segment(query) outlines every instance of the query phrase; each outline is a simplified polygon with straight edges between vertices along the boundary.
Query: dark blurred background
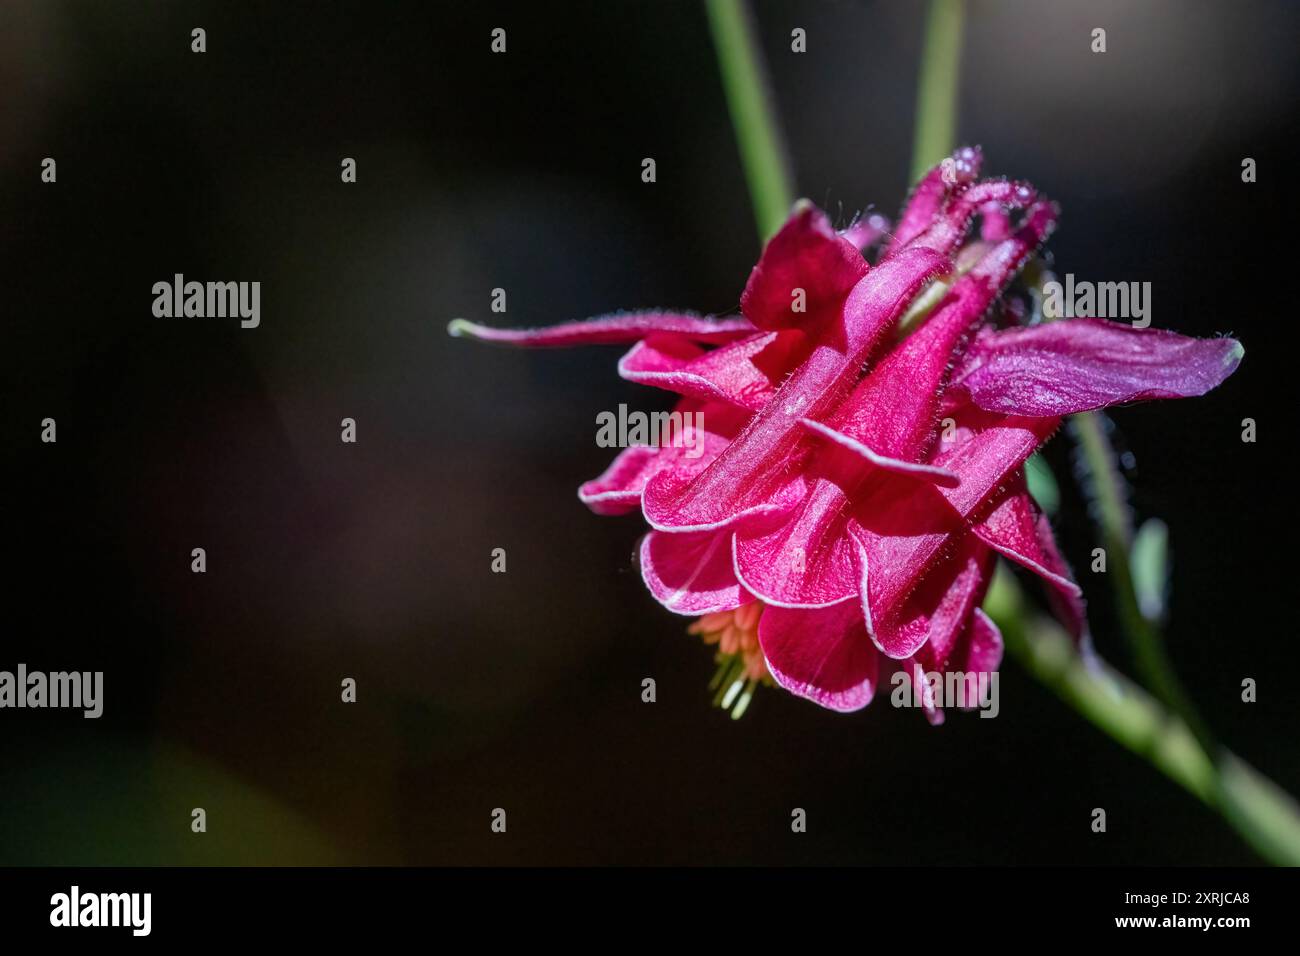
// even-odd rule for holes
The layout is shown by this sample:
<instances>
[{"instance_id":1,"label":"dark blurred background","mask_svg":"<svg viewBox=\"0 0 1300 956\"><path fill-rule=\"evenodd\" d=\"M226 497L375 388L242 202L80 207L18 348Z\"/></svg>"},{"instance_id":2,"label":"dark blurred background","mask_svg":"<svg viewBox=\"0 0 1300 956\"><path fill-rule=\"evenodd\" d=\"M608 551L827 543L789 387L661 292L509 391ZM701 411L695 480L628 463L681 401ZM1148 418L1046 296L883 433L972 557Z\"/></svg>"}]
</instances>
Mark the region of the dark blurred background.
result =
<instances>
[{"instance_id":1,"label":"dark blurred background","mask_svg":"<svg viewBox=\"0 0 1300 956\"><path fill-rule=\"evenodd\" d=\"M5 324L6 624L0 668L105 670L105 717L58 711L0 711L0 863L563 863L1256 863L1218 817L1075 715L1009 660L996 721L955 714L942 729L883 700L849 717L767 690L739 723L710 708L711 654L645 592L632 559L641 521L591 516L574 495L609 459L592 441L598 410L667 407L672 398L616 378L617 349L517 353L448 338L451 316L527 326L644 305L732 311L759 247L703 13L698 3L114 3L0 3L0 194ZM1292 193L1300 8L1284 2L970 2L959 117L963 141L983 144L988 171L1029 179L1064 206L1055 267L1081 279L1151 281L1154 325L1196 335L1234 332L1247 347L1241 371L1207 398L1119 410L1119 437L1133 453L1136 513L1168 521L1174 554L1170 651L1194 698L1229 746L1292 792L1300 791L1287 445L1292 441L1289 277L1295 261ZM763 2L755 4L800 190L844 222L866 207L894 215L906 191L924 5L906 2ZM261 281L262 323L153 318L151 285L178 272L192 279ZM1047 453L1063 482L1059 534L1089 593L1100 652L1131 673L1101 579L1086 572L1092 537L1063 434ZM358 421L358 444L339 442L341 417ZM489 31L507 29L507 55L489 53ZM492 288L508 290L508 314L489 313ZM808 833L790 833L791 807L808 810ZM190 808L207 809L208 833L190 833ZM57 419L58 444L39 443L42 418ZM43 157L57 158L58 184L39 182ZM1091 808L1107 808L1109 832L1090 832ZM340 183L341 158L357 159L358 183ZM208 573L190 573L191 548L207 549ZM1092 27L1107 28L1107 53L1089 52ZM1241 418L1258 420L1259 442L1241 443ZM508 810L508 834L489 832L494 807ZM358 680L358 703L340 703L342 678ZM1243 677L1259 681L1259 702L1240 702ZM191 28L206 28L208 52L190 53ZM489 573L494 547L507 549L508 573ZM658 703L640 702L642 678L657 679ZM1242 158L1257 159L1259 182L1241 183ZM808 53L790 52L792 28L807 30ZM645 156L657 159L658 182L640 181Z\"/></svg>"}]
</instances>

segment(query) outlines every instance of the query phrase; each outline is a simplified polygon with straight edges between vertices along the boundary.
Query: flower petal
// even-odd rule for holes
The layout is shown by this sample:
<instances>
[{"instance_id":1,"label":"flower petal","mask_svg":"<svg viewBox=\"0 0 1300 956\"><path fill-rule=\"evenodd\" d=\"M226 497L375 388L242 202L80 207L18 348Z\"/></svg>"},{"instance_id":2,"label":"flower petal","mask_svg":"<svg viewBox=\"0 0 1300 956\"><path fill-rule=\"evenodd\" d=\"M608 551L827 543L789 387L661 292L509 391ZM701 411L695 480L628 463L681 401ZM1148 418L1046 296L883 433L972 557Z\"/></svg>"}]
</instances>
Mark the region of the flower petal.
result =
<instances>
[{"instance_id":1,"label":"flower petal","mask_svg":"<svg viewBox=\"0 0 1300 956\"><path fill-rule=\"evenodd\" d=\"M647 480L663 463L662 452L669 450L648 446L632 446L621 451L602 474L580 486L578 496L594 513L607 516L625 514L636 509L640 502L642 491Z\"/></svg>"},{"instance_id":2,"label":"flower petal","mask_svg":"<svg viewBox=\"0 0 1300 956\"><path fill-rule=\"evenodd\" d=\"M1232 338L1194 339L1164 330L1140 329L1098 319L1076 319L1046 323L1026 329L1013 329L982 337L970 351L958 381L979 407L992 411L1029 416L1059 416L1143 399L1200 396L1220 384L1236 369L1245 350Z\"/></svg>"},{"instance_id":3,"label":"flower petal","mask_svg":"<svg viewBox=\"0 0 1300 956\"><path fill-rule=\"evenodd\" d=\"M928 722L933 726L943 725L945 719L944 712L940 701L935 697L934 689L929 680L925 665L918 655L898 662L899 670L912 682L914 698L919 701Z\"/></svg>"},{"instance_id":4,"label":"flower petal","mask_svg":"<svg viewBox=\"0 0 1300 956\"><path fill-rule=\"evenodd\" d=\"M972 526L973 533L990 547L1041 577L1053 590L1055 607L1073 636L1077 639L1082 635L1085 617L1081 589L1074 580L1068 566L1057 548L1048 518L1039 511L1027 490L1022 472L1009 481L1007 492L985 517Z\"/></svg>"},{"instance_id":5,"label":"flower petal","mask_svg":"<svg viewBox=\"0 0 1300 956\"><path fill-rule=\"evenodd\" d=\"M905 248L926 247L949 255L964 239L974 215L993 203L1012 209L1026 208L1036 200L1036 192L1031 185L1004 180L985 180L955 192L931 225L911 240Z\"/></svg>"},{"instance_id":6,"label":"flower petal","mask_svg":"<svg viewBox=\"0 0 1300 956\"><path fill-rule=\"evenodd\" d=\"M1004 646L1002 636L996 625L981 608L975 608L969 625L955 652L955 656L949 665L968 673L993 673L999 668L1003 657Z\"/></svg>"},{"instance_id":7,"label":"flower petal","mask_svg":"<svg viewBox=\"0 0 1300 956\"><path fill-rule=\"evenodd\" d=\"M946 690L949 679L953 681L953 691L964 695L965 709L982 705L980 681L988 688L1003 657L1003 642L1000 632L994 623L979 607L972 611L960 636L946 659L936 657L929 645L921 648L916 655L898 663L899 669L912 681L914 697L920 701L927 720L934 726L943 725L945 718L943 708L928 677L932 674L942 677Z\"/></svg>"},{"instance_id":8,"label":"flower petal","mask_svg":"<svg viewBox=\"0 0 1300 956\"><path fill-rule=\"evenodd\" d=\"M788 373L803 357L803 336L796 333L767 332L747 337L708 351L678 335L653 335L638 343L619 361L618 372L624 379L704 399L726 402L751 411L761 409Z\"/></svg>"},{"instance_id":9,"label":"flower petal","mask_svg":"<svg viewBox=\"0 0 1300 956\"><path fill-rule=\"evenodd\" d=\"M857 546L847 533L848 515L838 488L824 481L779 526L772 529L743 529L736 534L733 547L736 575L746 588L769 604L784 607L817 608L851 600L856 596L861 573L857 563Z\"/></svg>"},{"instance_id":10,"label":"flower petal","mask_svg":"<svg viewBox=\"0 0 1300 956\"><path fill-rule=\"evenodd\" d=\"M838 432L841 444L878 466L884 466L880 459L920 466L936 436L937 409L956 352L993 301L1055 225L1056 213L1051 203L1039 202L1027 211L1023 224L1009 237L990 247L969 271L957 281L930 318L887 355L856 387L850 397L838 408L828 423L834 438ZM943 477L944 469L930 471L931 477Z\"/></svg>"},{"instance_id":11,"label":"flower petal","mask_svg":"<svg viewBox=\"0 0 1300 956\"><path fill-rule=\"evenodd\" d=\"M857 246L837 234L824 213L810 202L803 200L796 204L789 220L767 243L757 264L753 269L741 298L741 311L757 327L766 330L798 328L838 314L848 293L868 271L868 266ZM793 311L800 300L803 311Z\"/></svg>"},{"instance_id":12,"label":"flower petal","mask_svg":"<svg viewBox=\"0 0 1300 956\"><path fill-rule=\"evenodd\" d=\"M830 608L813 610L766 607L759 623L759 640L770 671L779 685L828 709L843 712L859 710L869 704L877 685L879 661L877 652L868 637L855 602L847 602Z\"/></svg>"},{"instance_id":13,"label":"flower petal","mask_svg":"<svg viewBox=\"0 0 1300 956\"><path fill-rule=\"evenodd\" d=\"M676 435L677 443L660 447L636 445L622 450L600 476L579 487L578 497L595 513L605 515L625 514L638 506L646 483L655 475L663 471L672 471L687 480L704 469L731 441L750 417L748 413L731 405L715 402L702 403L693 399L683 399L674 407L674 413L680 413L685 427ZM703 427L702 443L695 434L696 412Z\"/></svg>"},{"instance_id":14,"label":"flower petal","mask_svg":"<svg viewBox=\"0 0 1300 956\"><path fill-rule=\"evenodd\" d=\"M915 186L904 207L888 251L890 255L904 247L928 227L939 213L954 187L967 185L977 176L982 162L982 153L978 147L964 147L957 150L950 158L932 168Z\"/></svg>"},{"instance_id":15,"label":"flower petal","mask_svg":"<svg viewBox=\"0 0 1300 956\"><path fill-rule=\"evenodd\" d=\"M918 287L946 266L946 259L928 250L913 250L873 269L855 288L846 302L844 329L848 350L826 343L816 345L805 362L786 381L731 445L692 482L681 482L660 474L647 485L643 501L643 511L651 526L668 530L703 530L731 523L742 515L765 510L774 484L790 471L791 456L799 439L807 434L800 420L825 414L849 386L874 343L895 322Z\"/></svg>"},{"instance_id":16,"label":"flower petal","mask_svg":"<svg viewBox=\"0 0 1300 956\"><path fill-rule=\"evenodd\" d=\"M949 470L930 465L892 458L879 454L859 441L843 433L810 419L804 419L800 422L815 434L834 442L847 451L861 458L869 465L904 475L946 486L953 487L960 483L959 477Z\"/></svg>"},{"instance_id":17,"label":"flower petal","mask_svg":"<svg viewBox=\"0 0 1300 956\"><path fill-rule=\"evenodd\" d=\"M891 613L873 618L868 625L872 639L880 650L892 659L901 660L916 654L922 647L929 647L936 660L947 660L973 609L981 602L994 566L993 553L974 535L964 535L957 551L925 573L920 582Z\"/></svg>"},{"instance_id":18,"label":"flower petal","mask_svg":"<svg viewBox=\"0 0 1300 956\"><path fill-rule=\"evenodd\" d=\"M668 610L685 615L699 615L734 609L754 599L739 583L733 573L730 543L731 532L671 533L652 531L641 540L640 561L643 580L654 597Z\"/></svg>"},{"instance_id":19,"label":"flower petal","mask_svg":"<svg viewBox=\"0 0 1300 956\"><path fill-rule=\"evenodd\" d=\"M951 442L942 446L930 463L958 474L961 484L950 489L918 482L898 486L899 497L886 505L867 503L857 505L854 515L859 526L855 532L861 546L866 573L861 588L866 620L885 619L913 588L921 575L972 517L984 506L1024 461L1059 425L1059 419L1023 418L993 415L966 405L951 413L959 425Z\"/></svg>"},{"instance_id":20,"label":"flower petal","mask_svg":"<svg viewBox=\"0 0 1300 956\"><path fill-rule=\"evenodd\" d=\"M744 318L712 319L689 313L669 313L658 311L622 312L542 328L528 329L498 329L461 319L452 320L447 329L455 337L468 336L482 341L530 347L564 347L568 346L629 343L656 332L673 332L699 342L719 343L754 334L755 328Z\"/></svg>"},{"instance_id":21,"label":"flower petal","mask_svg":"<svg viewBox=\"0 0 1300 956\"><path fill-rule=\"evenodd\" d=\"M847 228L840 232L840 236L860 250L865 250L883 236L890 231L890 222L885 216L874 213L864 215L857 219Z\"/></svg>"}]
</instances>

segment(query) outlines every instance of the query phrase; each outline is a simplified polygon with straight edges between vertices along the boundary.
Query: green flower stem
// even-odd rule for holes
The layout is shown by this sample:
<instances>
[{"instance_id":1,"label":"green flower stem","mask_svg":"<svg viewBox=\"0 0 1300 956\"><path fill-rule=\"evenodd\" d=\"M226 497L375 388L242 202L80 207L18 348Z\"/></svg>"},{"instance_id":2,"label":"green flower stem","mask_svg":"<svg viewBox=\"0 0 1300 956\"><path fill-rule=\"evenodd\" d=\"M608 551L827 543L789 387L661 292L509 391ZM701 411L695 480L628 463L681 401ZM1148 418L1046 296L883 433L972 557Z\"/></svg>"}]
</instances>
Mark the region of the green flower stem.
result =
<instances>
[{"instance_id":1,"label":"green flower stem","mask_svg":"<svg viewBox=\"0 0 1300 956\"><path fill-rule=\"evenodd\" d=\"M1103 419L1097 411L1073 415L1072 425L1084 458L1098 513L1098 521L1106 554L1107 569L1123 633L1129 643L1137 668L1147 686L1168 709L1178 715L1195 736L1207 754L1217 755L1219 748L1195 709L1174 671L1159 630L1141 611L1130 563L1133 535L1130 512L1124 499L1123 481L1116 468L1116 457L1106 433Z\"/></svg>"},{"instance_id":2,"label":"green flower stem","mask_svg":"<svg viewBox=\"0 0 1300 956\"><path fill-rule=\"evenodd\" d=\"M1134 592L1127 554L1132 535L1109 448L1097 417L1081 416L1080 438L1095 474L1110 475L1096 490L1125 630L1142 621L1134 645L1137 662L1161 699L1157 699L1099 660L1083 658L1058 623L1027 609L1017 584L1005 567L1000 567L983 606L1001 628L1008 651L1035 677L1106 734L1144 759L1217 812L1264 858L1278 864L1300 865L1300 810L1290 796L1229 752L1213 746L1193 716L1191 726L1181 714L1193 714L1166 661L1157 632L1125 594ZM761 72L762 59L743 0L706 0L724 85L745 168L761 239L770 236L782 223L794 198L778 131ZM962 16L961 0L931 0L922 70L914 166L922 172L952 150L955 141L956 87Z\"/></svg>"},{"instance_id":3,"label":"green flower stem","mask_svg":"<svg viewBox=\"0 0 1300 956\"><path fill-rule=\"evenodd\" d=\"M1006 648L1029 672L1098 727L1127 748L1151 761L1157 768L1208 804L1216 792L1214 767L1183 723L1167 718L1162 708L1137 686L1099 660L1091 665L1078 654L1068 634L1053 620L1028 610L1018 583L1005 564L1000 565L983 607L1002 632Z\"/></svg>"},{"instance_id":4,"label":"green flower stem","mask_svg":"<svg viewBox=\"0 0 1300 956\"><path fill-rule=\"evenodd\" d=\"M931 168L952 152L956 143L957 105L964 13L964 0L930 0L926 23L924 44L918 86L910 183L916 183Z\"/></svg>"},{"instance_id":5,"label":"green flower stem","mask_svg":"<svg viewBox=\"0 0 1300 956\"><path fill-rule=\"evenodd\" d=\"M1002 631L1006 648L1031 674L1101 730L1218 812L1263 859L1279 865L1300 866L1300 809L1288 794L1236 757L1223 750L1217 763L1211 759L1187 724L1128 679L1100 660L1084 660L1065 631L1053 620L1027 610L1018 585L1006 565L1001 565L983 606Z\"/></svg>"},{"instance_id":6,"label":"green flower stem","mask_svg":"<svg viewBox=\"0 0 1300 956\"><path fill-rule=\"evenodd\" d=\"M745 0L704 0L713 37L726 97L753 205L760 240L764 241L772 236L786 220L794 200L793 187L778 121L772 105L761 53L756 37L751 14Z\"/></svg>"}]
</instances>

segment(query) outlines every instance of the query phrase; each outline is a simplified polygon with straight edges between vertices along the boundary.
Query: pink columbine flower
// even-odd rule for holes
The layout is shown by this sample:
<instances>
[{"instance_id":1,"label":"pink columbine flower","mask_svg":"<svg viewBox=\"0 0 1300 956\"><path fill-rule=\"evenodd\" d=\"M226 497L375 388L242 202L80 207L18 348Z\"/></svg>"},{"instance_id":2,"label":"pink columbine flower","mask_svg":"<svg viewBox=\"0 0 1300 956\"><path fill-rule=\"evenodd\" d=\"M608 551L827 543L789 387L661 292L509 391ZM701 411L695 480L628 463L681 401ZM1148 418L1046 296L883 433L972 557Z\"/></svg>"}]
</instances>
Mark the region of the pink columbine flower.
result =
<instances>
[{"instance_id":1,"label":"pink columbine flower","mask_svg":"<svg viewBox=\"0 0 1300 956\"><path fill-rule=\"evenodd\" d=\"M1056 226L1057 209L1026 183L977 179L981 153L963 148L919 182L891 235L877 216L837 233L821 211L804 201L766 246L742 293L740 318L714 319L682 313L626 313L536 330L498 330L456 320L451 333L528 347L635 342L617 365L620 376L680 394L676 410L703 413L703 454L688 456L681 447L631 447L621 452L603 474L581 486L578 496L600 515L641 510L651 529L639 547L641 570L649 591L670 611L701 618L691 629L720 648L721 701L742 711L758 682L766 679L834 711L853 711L868 704L882 680L901 670L911 678L933 723L943 718L924 676L934 671L993 672L1000 664L1003 640L980 607L998 554L1040 576L1059 615L1077 637L1085 626L1081 592L1055 545L1051 527L1026 489L1023 464L1069 414L1140 400L1201 395L1221 383L1241 362L1242 346L1231 338L1201 340L1089 318L1024 325L1007 288ZM871 265L863 253L884 236L889 239Z\"/></svg>"}]
</instances>

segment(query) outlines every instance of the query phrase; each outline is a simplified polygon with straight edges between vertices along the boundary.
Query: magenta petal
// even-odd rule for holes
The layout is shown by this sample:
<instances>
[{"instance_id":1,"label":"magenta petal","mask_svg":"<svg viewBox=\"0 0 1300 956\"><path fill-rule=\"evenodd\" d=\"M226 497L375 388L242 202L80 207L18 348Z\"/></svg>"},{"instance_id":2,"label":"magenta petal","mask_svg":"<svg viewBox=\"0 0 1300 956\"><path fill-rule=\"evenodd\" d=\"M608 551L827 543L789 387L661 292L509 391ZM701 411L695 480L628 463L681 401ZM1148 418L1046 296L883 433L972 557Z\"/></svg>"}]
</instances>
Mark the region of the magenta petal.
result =
<instances>
[{"instance_id":1,"label":"magenta petal","mask_svg":"<svg viewBox=\"0 0 1300 956\"><path fill-rule=\"evenodd\" d=\"M981 218L980 237L987 242L995 242L1003 240L1011 235L1012 229L1010 218L1001 204L994 202L985 205L980 211Z\"/></svg>"},{"instance_id":2,"label":"magenta petal","mask_svg":"<svg viewBox=\"0 0 1300 956\"><path fill-rule=\"evenodd\" d=\"M961 686L954 682L954 689L960 686L967 695L976 695L976 700L966 697L967 710L978 705L980 675L991 675L999 668L1003 654L1003 641L1000 632L992 620L977 606L968 617L960 635L946 656L936 655L929 646L921 649L909 663L915 689L922 702L928 719L935 725L943 723L943 713L934 697L925 675L932 673L943 675L946 686L949 675L963 674Z\"/></svg>"},{"instance_id":3,"label":"magenta petal","mask_svg":"<svg viewBox=\"0 0 1300 956\"><path fill-rule=\"evenodd\" d=\"M578 493L581 501L598 515L620 515L634 510L640 503L642 489L649 477L661 463L660 455L663 449L647 446L634 446L622 450L600 476L581 485Z\"/></svg>"},{"instance_id":4,"label":"magenta petal","mask_svg":"<svg viewBox=\"0 0 1300 956\"><path fill-rule=\"evenodd\" d=\"M597 514L618 515L633 510L640 502L646 483L657 474L668 471L687 481L704 469L731 441L750 417L748 412L731 405L714 402L704 403L688 398L677 403L673 412L682 413L686 426L680 437L682 442L661 447L635 446L624 449L599 477L583 484L579 489L579 498ZM700 413L704 435L697 454L697 440L694 434L696 412Z\"/></svg>"},{"instance_id":5,"label":"magenta petal","mask_svg":"<svg viewBox=\"0 0 1300 956\"><path fill-rule=\"evenodd\" d=\"M843 349L855 359L854 366L860 366L885 332L892 329L915 295L929 282L951 271L951 263L945 254L929 248L906 249L875 268L853 288L844 302L840 332Z\"/></svg>"},{"instance_id":6,"label":"magenta petal","mask_svg":"<svg viewBox=\"0 0 1300 956\"><path fill-rule=\"evenodd\" d=\"M750 336L709 351L678 335L654 335L636 344L618 363L619 375L628 380L707 400L726 402L751 411L759 410L775 391L779 383L802 356L801 335L770 332Z\"/></svg>"},{"instance_id":7,"label":"magenta petal","mask_svg":"<svg viewBox=\"0 0 1300 956\"><path fill-rule=\"evenodd\" d=\"M932 726L942 725L945 720L943 708L935 697L928 679L928 673L925 665L919 655L898 662L899 667L912 682L915 699L920 701L925 717Z\"/></svg>"},{"instance_id":8,"label":"magenta petal","mask_svg":"<svg viewBox=\"0 0 1300 956\"><path fill-rule=\"evenodd\" d=\"M1038 509L1024 487L1023 477L1017 476L1009 485L1009 493L980 521L973 526L974 533L991 548L1039 575L1054 591L1057 607L1073 636L1078 638L1083 630L1084 614L1081 589L1074 581L1068 566L1057 549L1049 521Z\"/></svg>"},{"instance_id":9,"label":"magenta petal","mask_svg":"<svg viewBox=\"0 0 1300 956\"><path fill-rule=\"evenodd\" d=\"M924 646L928 646L936 659L947 659L974 607L981 601L993 568L992 552L973 536L965 535L956 554L938 564L924 576L920 583L892 613L871 620L868 625L875 645L889 657L900 661L915 654Z\"/></svg>"},{"instance_id":10,"label":"magenta petal","mask_svg":"<svg viewBox=\"0 0 1300 956\"><path fill-rule=\"evenodd\" d=\"M925 247L948 254L964 239L974 215L990 204L997 204L1014 209L1025 208L1035 201L1036 193L1031 185L1001 180L986 180L974 184L954 194L941 213L929 227L910 241L906 248Z\"/></svg>"},{"instance_id":11,"label":"magenta petal","mask_svg":"<svg viewBox=\"0 0 1300 956\"><path fill-rule=\"evenodd\" d=\"M759 640L770 671L779 685L826 708L841 712L855 711L865 707L872 699L878 680L878 655L865 630L856 602L849 601L826 609L788 609L770 606L764 609L759 625Z\"/></svg>"},{"instance_id":12,"label":"magenta petal","mask_svg":"<svg viewBox=\"0 0 1300 956\"><path fill-rule=\"evenodd\" d=\"M943 494L958 513L968 518L992 497L997 487L1018 471L1030 454L1051 436L1059 425L1059 419L1028 418L988 414L966 404L951 413L956 426L956 436L949 446L940 448L932 460L932 464L955 472L961 477L961 484L953 489L944 489Z\"/></svg>"},{"instance_id":13,"label":"magenta petal","mask_svg":"<svg viewBox=\"0 0 1300 956\"><path fill-rule=\"evenodd\" d=\"M950 447L942 448L930 463L958 474L962 482L952 489L915 482L906 487L907 495L891 501L862 504L855 511L867 572L862 588L867 619L886 618L915 585L918 579L951 541L952 535L996 494L996 490L1057 427L1059 419L1023 418L991 415L968 404L951 413L959 424Z\"/></svg>"},{"instance_id":14,"label":"magenta petal","mask_svg":"<svg viewBox=\"0 0 1300 956\"><path fill-rule=\"evenodd\" d=\"M737 580L733 571L729 532L671 533L652 531L641 540L640 561L643 579L653 596L668 610L685 615L699 615L734 609L753 600Z\"/></svg>"},{"instance_id":15,"label":"magenta petal","mask_svg":"<svg viewBox=\"0 0 1300 956\"><path fill-rule=\"evenodd\" d=\"M468 336L482 341L530 347L563 347L567 346L629 343L656 332L676 333L700 342L721 343L755 333L753 326L744 318L713 319L692 314L647 311L618 313L536 329L498 329L460 319L452 320L447 329L452 336Z\"/></svg>"},{"instance_id":16,"label":"magenta petal","mask_svg":"<svg viewBox=\"0 0 1300 956\"><path fill-rule=\"evenodd\" d=\"M975 608L967 631L958 647L960 669L967 673L993 673L999 668L1003 657L1004 646L1002 636L996 625L981 608Z\"/></svg>"},{"instance_id":17,"label":"magenta petal","mask_svg":"<svg viewBox=\"0 0 1300 956\"><path fill-rule=\"evenodd\" d=\"M752 271L741 299L741 311L759 328L769 330L797 328L838 313L848 293L868 271L868 265L855 245L837 234L824 213L808 201L797 203L789 220L766 245L759 261ZM801 302L801 311L793 311L797 300Z\"/></svg>"},{"instance_id":18,"label":"magenta petal","mask_svg":"<svg viewBox=\"0 0 1300 956\"><path fill-rule=\"evenodd\" d=\"M799 439L807 434L800 421L806 417L817 418L829 411L856 375L874 343L893 324L919 286L946 267L946 259L928 250L914 250L900 255L870 272L851 293L844 307L848 352L828 344L819 344L721 456L692 482L685 483L659 475L647 485L643 501L644 514L652 526L669 530L699 530L726 525L742 515L774 510L767 504L773 489L790 470L791 455Z\"/></svg>"},{"instance_id":19,"label":"magenta petal","mask_svg":"<svg viewBox=\"0 0 1300 956\"><path fill-rule=\"evenodd\" d=\"M919 463L929 451L936 432L937 410L954 354L1009 280L1054 226L1057 214L1049 203L1039 203L1027 211L1024 222L1014 234L989 248L966 275L961 277L928 320L887 355L857 386L827 424L845 447L872 461L872 455L902 463ZM941 468L930 475L943 475Z\"/></svg>"},{"instance_id":20,"label":"magenta petal","mask_svg":"<svg viewBox=\"0 0 1300 956\"><path fill-rule=\"evenodd\" d=\"M1142 399L1199 396L1220 384L1236 369L1245 350L1232 338L1194 339L1163 330L1141 329L1097 319L1074 319L1041 324L1031 328L1009 330L981 337L968 356L958 381L979 407L992 411L1029 416L1060 416Z\"/></svg>"},{"instance_id":21,"label":"magenta petal","mask_svg":"<svg viewBox=\"0 0 1300 956\"><path fill-rule=\"evenodd\" d=\"M861 574L856 544L847 533L848 515L839 489L824 481L777 527L765 532L744 528L737 532L734 544L735 574L751 592L769 604L786 607L817 608L855 599Z\"/></svg>"},{"instance_id":22,"label":"magenta petal","mask_svg":"<svg viewBox=\"0 0 1300 956\"><path fill-rule=\"evenodd\" d=\"M915 463L882 455L850 436L810 419L803 419L801 423L812 432L833 442L845 450L857 456L869 465L902 475L950 487L960 484L959 476L949 470L922 463Z\"/></svg>"},{"instance_id":23,"label":"magenta petal","mask_svg":"<svg viewBox=\"0 0 1300 956\"><path fill-rule=\"evenodd\" d=\"M948 160L932 168L914 188L899 219L889 251L890 254L904 247L929 226L942 209L944 203L956 186L964 186L973 180L978 173L982 162L982 155L978 147L966 147L958 150Z\"/></svg>"},{"instance_id":24,"label":"magenta petal","mask_svg":"<svg viewBox=\"0 0 1300 956\"><path fill-rule=\"evenodd\" d=\"M977 606L969 616L961 633L946 658L937 656L929 645L923 647L911 658L898 662L899 668L912 682L915 698L919 700L928 721L935 726L944 724L944 713L928 679L928 674L939 674L947 685L949 674L962 674L964 693L978 695L980 675L991 675L999 668L1003 654L1003 639L994 622ZM975 705L968 696L965 701L971 706Z\"/></svg>"},{"instance_id":25,"label":"magenta petal","mask_svg":"<svg viewBox=\"0 0 1300 956\"><path fill-rule=\"evenodd\" d=\"M874 213L863 216L855 221L846 229L840 232L840 236L860 250L865 250L889 231L890 227L889 220L883 216Z\"/></svg>"}]
</instances>

